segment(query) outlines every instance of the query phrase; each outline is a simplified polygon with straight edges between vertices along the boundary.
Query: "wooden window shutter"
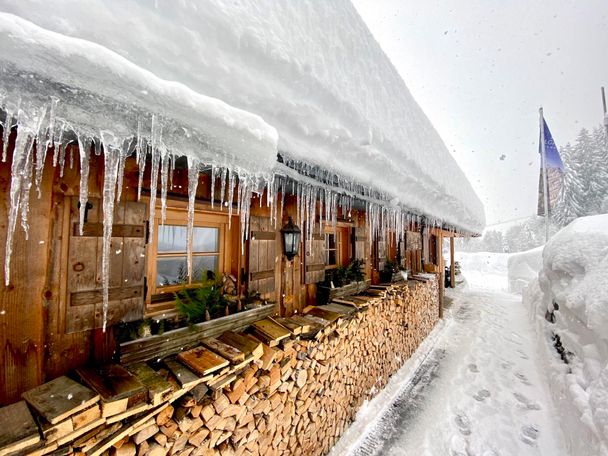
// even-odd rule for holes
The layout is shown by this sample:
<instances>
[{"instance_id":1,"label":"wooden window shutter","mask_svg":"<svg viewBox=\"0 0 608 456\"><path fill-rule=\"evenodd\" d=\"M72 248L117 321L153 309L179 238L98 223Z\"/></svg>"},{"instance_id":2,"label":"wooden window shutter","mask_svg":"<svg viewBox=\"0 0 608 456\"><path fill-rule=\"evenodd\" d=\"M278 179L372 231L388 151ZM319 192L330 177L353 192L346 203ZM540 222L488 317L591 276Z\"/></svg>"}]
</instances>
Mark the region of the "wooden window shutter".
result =
<instances>
[{"instance_id":1,"label":"wooden window shutter","mask_svg":"<svg viewBox=\"0 0 608 456\"><path fill-rule=\"evenodd\" d=\"M103 300L101 268L103 243L103 230L101 200L97 198L89 198L90 207L87 211L87 217L82 237L79 232L79 219L78 198L73 196L70 200L69 239L68 250L66 332L71 333L99 328L103 327ZM144 293L146 262L146 205L138 202L125 202L116 204L111 245L109 304L107 318L108 326L121 322L127 322L142 319L144 315Z\"/></svg>"},{"instance_id":2,"label":"wooden window shutter","mask_svg":"<svg viewBox=\"0 0 608 456\"><path fill-rule=\"evenodd\" d=\"M325 280L325 236L317 230L314 234L313 232L311 244L308 244L308 240L307 238L304 246L305 280L306 285L319 282Z\"/></svg>"},{"instance_id":3,"label":"wooden window shutter","mask_svg":"<svg viewBox=\"0 0 608 456\"><path fill-rule=\"evenodd\" d=\"M270 218L255 216L250 216L250 223L249 252L249 283L248 288L250 292L255 291L262 293L269 293L275 291L275 271L277 248L277 232L271 225Z\"/></svg>"}]
</instances>

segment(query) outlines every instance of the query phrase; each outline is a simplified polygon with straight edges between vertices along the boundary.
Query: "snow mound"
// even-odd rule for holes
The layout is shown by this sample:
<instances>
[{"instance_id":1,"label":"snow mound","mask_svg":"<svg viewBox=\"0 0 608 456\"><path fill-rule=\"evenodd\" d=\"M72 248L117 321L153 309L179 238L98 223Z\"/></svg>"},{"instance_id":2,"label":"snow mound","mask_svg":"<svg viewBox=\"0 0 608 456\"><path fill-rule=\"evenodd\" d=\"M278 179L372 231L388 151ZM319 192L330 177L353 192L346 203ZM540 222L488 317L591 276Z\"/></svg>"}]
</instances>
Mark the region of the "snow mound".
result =
<instances>
[{"instance_id":1,"label":"snow mound","mask_svg":"<svg viewBox=\"0 0 608 456\"><path fill-rule=\"evenodd\" d=\"M508 270L509 292L522 293L523 289L531 282L538 277L538 273L542 268L542 254L544 245L536 248L525 251L510 254L508 258Z\"/></svg>"},{"instance_id":2,"label":"snow mound","mask_svg":"<svg viewBox=\"0 0 608 456\"><path fill-rule=\"evenodd\" d=\"M560 418L565 437L571 454L608 455L608 214L576 219L552 238L544 248L542 268L538 280L534 280L524 292L524 301L530 308L536 322L539 341L546 354L547 373L550 379L553 397L561 411ZM567 364L558 353L561 344ZM554 323L549 323L545 316L554 315ZM556 347L555 336L559 337L559 343Z\"/></svg>"},{"instance_id":3,"label":"snow mound","mask_svg":"<svg viewBox=\"0 0 608 456\"><path fill-rule=\"evenodd\" d=\"M36 37L43 33L13 16L4 16L4 40L0 49L1 65L26 63L29 51L39 60L35 70L42 72L41 84L60 90L85 89L92 98L109 95L131 109L163 113L171 120L179 120L174 129L175 147L181 151L177 126L186 125L185 138L194 131L200 136L207 132L218 148L211 149L256 170L268 166L278 130L278 149L296 166L306 162L387 195L387 201L467 231L479 232L485 223L483 205L420 107L349 1L317 2L270 0L239 2L220 0L165 2L109 0L88 1L0 0L0 10L13 14L57 34L54 46ZM74 114L83 117L96 115L95 124L107 114L107 124L115 125L117 113L104 108L94 113L84 112L90 105L74 106ZM14 33L34 39L23 58L12 51L16 42L6 38ZM224 127L234 125L237 136L232 139ZM125 124L134 132L132 115ZM9 30L9 21L18 24Z\"/></svg>"},{"instance_id":4,"label":"snow mound","mask_svg":"<svg viewBox=\"0 0 608 456\"><path fill-rule=\"evenodd\" d=\"M608 340L608 214L580 218L575 220L549 240L543 253L543 269L540 276L540 285L544 293L548 307L552 305L551 299L567 308L586 326Z\"/></svg>"}]
</instances>

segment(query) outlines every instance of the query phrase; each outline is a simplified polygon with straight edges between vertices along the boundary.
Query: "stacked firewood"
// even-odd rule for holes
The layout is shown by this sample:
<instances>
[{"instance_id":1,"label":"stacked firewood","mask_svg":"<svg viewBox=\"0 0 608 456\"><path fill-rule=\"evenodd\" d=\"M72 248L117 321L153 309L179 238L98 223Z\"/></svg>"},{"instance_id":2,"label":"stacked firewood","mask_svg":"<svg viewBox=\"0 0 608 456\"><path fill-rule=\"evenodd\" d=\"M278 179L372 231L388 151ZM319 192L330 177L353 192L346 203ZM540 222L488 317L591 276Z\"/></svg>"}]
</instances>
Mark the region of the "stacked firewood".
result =
<instances>
[{"instance_id":1,"label":"stacked firewood","mask_svg":"<svg viewBox=\"0 0 608 456\"><path fill-rule=\"evenodd\" d=\"M157 415L154 421L134 435L114 446L112 451L118 455L258 455L322 455L328 452L351 421L362 403L381 389L395 371L399 369L432 329L438 318L437 283L411 283L392 287L370 302L364 311L356 312L348 318L340 318L320 331L315 338L282 340L275 349L272 359L261 359L251 364L228 386L197 399L192 393L187 394Z\"/></svg>"},{"instance_id":2,"label":"stacked firewood","mask_svg":"<svg viewBox=\"0 0 608 456\"><path fill-rule=\"evenodd\" d=\"M326 305L307 308L304 315L255 321L245 333L228 331L216 338L203 339L198 346L162 360L160 365L143 363L94 367L76 370L75 376L81 383L64 376L23 394L25 401L0 409L0 454L76 454L94 456L109 454L128 456L161 455L322 455L327 453L354 417L362 403L377 393L410 356L432 329L438 318L438 280L419 280L388 286L372 286L365 295L342 297Z\"/></svg>"}]
</instances>

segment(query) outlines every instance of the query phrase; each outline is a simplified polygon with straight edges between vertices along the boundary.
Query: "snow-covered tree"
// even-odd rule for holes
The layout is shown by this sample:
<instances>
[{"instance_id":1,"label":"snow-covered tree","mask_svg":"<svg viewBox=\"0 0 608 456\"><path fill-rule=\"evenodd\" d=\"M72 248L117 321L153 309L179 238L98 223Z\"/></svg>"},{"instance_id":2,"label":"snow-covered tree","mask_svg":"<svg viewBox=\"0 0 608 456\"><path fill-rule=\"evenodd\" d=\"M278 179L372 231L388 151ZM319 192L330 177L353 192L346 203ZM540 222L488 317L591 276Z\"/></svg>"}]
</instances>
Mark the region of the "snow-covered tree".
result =
<instances>
[{"instance_id":1,"label":"snow-covered tree","mask_svg":"<svg viewBox=\"0 0 608 456\"><path fill-rule=\"evenodd\" d=\"M608 196L608 143L604 127L596 127L591 133L586 129L581 130L574 145L568 144L560 150L564 164L564 179L562 187L553 215L554 221L561 226L568 224L577 217L605 212L606 205L605 201Z\"/></svg>"}]
</instances>

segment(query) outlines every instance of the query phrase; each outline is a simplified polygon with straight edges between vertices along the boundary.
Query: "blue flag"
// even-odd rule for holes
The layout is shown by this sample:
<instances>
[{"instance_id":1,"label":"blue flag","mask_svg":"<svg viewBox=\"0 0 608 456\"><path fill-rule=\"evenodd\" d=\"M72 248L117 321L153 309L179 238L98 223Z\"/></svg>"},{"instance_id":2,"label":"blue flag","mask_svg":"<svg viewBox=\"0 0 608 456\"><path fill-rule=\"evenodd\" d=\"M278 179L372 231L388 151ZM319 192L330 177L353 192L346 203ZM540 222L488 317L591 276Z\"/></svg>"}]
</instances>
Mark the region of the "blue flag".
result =
<instances>
[{"instance_id":1,"label":"blue flag","mask_svg":"<svg viewBox=\"0 0 608 456\"><path fill-rule=\"evenodd\" d=\"M549 214L551 214L553 208L554 208L562 186L563 176L563 171L564 167L559 152L545 119L543 119L545 155L546 162L545 167L547 174L547 180L548 204ZM538 215L545 215L544 192L544 185L542 163L541 158L541 164L539 184ZM539 152L542 156L542 146L539 140Z\"/></svg>"}]
</instances>

